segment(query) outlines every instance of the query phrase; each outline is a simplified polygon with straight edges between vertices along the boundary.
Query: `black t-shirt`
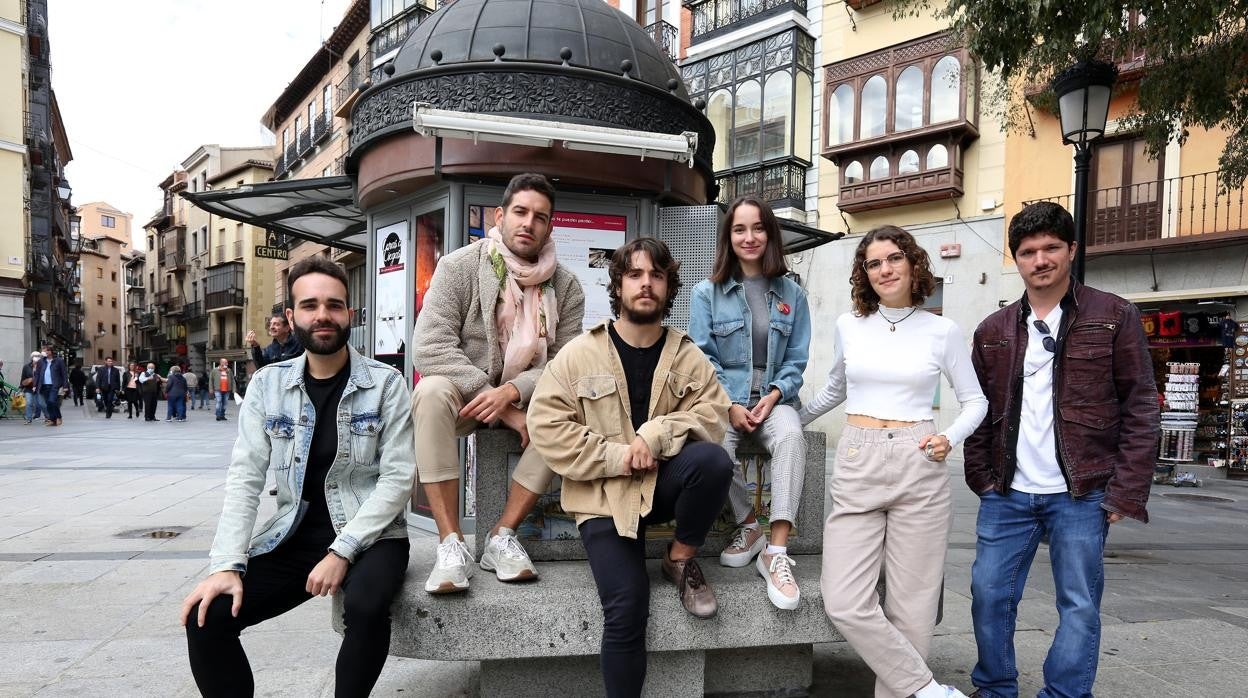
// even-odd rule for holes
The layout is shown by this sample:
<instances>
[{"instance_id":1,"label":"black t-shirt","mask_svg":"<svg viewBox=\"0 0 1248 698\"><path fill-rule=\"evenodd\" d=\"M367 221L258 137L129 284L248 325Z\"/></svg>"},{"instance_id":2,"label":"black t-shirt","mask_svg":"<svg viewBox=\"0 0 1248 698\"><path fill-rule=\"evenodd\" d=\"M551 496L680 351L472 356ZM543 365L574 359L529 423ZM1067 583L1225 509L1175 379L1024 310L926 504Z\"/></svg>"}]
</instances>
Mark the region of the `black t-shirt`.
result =
<instances>
[{"instance_id":1,"label":"black t-shirt","mask_svg":"<svg viewBox=\"0 0 1248 698\"><path fill-rule=\"evenodd\" d=\"M617 333L612 322L608 328L609 334L619 356L628 385L628 392L631 411L631 420L634 431L647 421L652 383L666 338L666 330L661 334L657 342L649 347L640 348L629 345Z\"/></svg>"},{"instance_id":2,"label":"black t-shirt","mask_svg":"<svg viewBox=\"0 0 1248 698\"><path fill-rule=\"evenodd\" d=\"M317 379L311 376L305 366L304 377L305 389L315 411L316 421L308 454L302 491L302 497L308 506L297 532L301 537L312 536L324 540L327 547L336 536L328 511L325 496L325 478L336 457L338 446L337 413L342 394L350 374L350 365L348 361L337 374L327 379Z\"/></svg>"}]
</instances>

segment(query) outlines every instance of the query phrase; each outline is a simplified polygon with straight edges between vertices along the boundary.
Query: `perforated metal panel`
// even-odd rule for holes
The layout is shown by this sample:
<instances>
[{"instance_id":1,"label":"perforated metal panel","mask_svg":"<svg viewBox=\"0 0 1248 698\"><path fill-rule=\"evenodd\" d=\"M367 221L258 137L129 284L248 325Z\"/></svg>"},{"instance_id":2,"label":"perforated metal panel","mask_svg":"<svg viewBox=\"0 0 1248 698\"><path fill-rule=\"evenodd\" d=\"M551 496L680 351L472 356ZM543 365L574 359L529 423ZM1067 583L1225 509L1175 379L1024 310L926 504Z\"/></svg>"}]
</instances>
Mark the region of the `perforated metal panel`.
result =
<instances>
[{"instance_id":1,"label":"perforated metal panel","mask_svg":"<svg viewBox=\"0 0 1248 698\"><path fill-rule=\"evenodd\" d=\"M686 331L688 323L690 294L694 285L709 277L714 263L716 231L720 215L718 205L680 206L664 207L659 210L659 220L658 237L667 244L675 259L680 262L680 277L683 284L666 324Z\"/></svg>"}]
</instances>

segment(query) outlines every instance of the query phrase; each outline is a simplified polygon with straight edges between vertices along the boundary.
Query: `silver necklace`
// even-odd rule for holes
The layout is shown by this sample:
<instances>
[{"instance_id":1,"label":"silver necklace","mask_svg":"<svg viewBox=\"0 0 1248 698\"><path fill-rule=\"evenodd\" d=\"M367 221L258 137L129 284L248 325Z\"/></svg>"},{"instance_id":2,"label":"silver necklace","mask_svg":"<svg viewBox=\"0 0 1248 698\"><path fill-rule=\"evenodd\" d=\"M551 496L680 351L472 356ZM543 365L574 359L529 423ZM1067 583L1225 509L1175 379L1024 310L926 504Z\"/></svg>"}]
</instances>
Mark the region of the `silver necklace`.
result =
<instances>
[{"instance_id":1,"label":"silver necklace","mask_svg":"<svg viewBox=\"0 0 1248 698\"><path fill-rule=\"evenodd\" d=\"M878 306L878 313L882 319L884 319L890 326L890 332L895 332L897 323L899 324L910 317L918 310L917 306L911 309L909 313L897 320L891 320L884 312L884 306Z\"/></svg>"}]
</instances>

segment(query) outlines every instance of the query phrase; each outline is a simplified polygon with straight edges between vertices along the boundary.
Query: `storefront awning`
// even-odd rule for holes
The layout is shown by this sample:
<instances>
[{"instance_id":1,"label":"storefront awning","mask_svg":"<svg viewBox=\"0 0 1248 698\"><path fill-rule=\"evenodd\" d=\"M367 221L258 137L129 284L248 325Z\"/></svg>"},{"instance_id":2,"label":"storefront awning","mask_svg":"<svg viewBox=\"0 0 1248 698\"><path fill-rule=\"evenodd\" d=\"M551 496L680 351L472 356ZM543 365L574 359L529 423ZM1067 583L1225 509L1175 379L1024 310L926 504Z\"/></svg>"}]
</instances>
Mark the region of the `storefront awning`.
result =
<instances>
[{"instance_id":1,"label":"storefront awning","mask_svg":"<svg viewBox=\"0 0 1248 698\"><path fill-rule=\"evenodd\" d=\"M778 218L783 240L783 249L786 254L792 254L805 251L819 246L825 243L838 240L845 236L845 232L830 232L782 218Z\"/></svg>"},{"instance_id":2,"label":"storefront awning","mask_svg":"<svg viewBox=\"0 0 1248 698\"><path fill-rule=\"evenodd\" d=\"M365 252L368 244L366 218L355 202L355 184L349 175L312 179L299 179L253 184L231 189L206 191L194 193L182 192L183 196L201 209L222 217L264 228L271 231L349 251Z\"/></svg>"},{"instance_id":3,"label":"storefront awning","mask_svg":"<svg viewBox=\"0 0 1248 698\"><path fill-rule=\"evenodd\" d=\"M1121 294L1123 298L1137 304L1145 304L1170 301L1216 299L1248 296L1248 286L1230 286L1226 287L1214 287L1165 291L1129 293Z\"/></svg>"}]
</instances>

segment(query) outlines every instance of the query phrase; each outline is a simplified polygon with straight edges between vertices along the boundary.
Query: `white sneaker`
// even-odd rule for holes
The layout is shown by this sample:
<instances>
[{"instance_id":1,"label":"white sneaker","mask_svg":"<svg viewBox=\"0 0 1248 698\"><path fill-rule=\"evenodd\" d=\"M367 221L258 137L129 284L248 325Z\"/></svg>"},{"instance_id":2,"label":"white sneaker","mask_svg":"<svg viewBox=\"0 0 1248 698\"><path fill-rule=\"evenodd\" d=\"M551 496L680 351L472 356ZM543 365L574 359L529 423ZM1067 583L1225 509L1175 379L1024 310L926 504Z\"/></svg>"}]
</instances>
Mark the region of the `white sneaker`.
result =
<instances>
[{"instance_id":1,"label":"white sneaker","mask_svg":"<svg viewBox=\"0 0 1248 698\"><path fill-rule=\"evenodd\" d=\"M767 543L760 526L749 528L743 526L739 526L729 544L721 553L719 563L723 566L737 568L746 566L757 555L765 548Z\"/></svg>"},{"instance_id":2,"label":"white sneaker","mask_svg":"<svg viewBox=\"0 0 1248 698\"><path fill-rule=\"evenodd\" d=\"M777 553L773 557L764 552L758 556L755 566L758 572L766 581L768 598L780 610L796 610L800 603L800 591L790 568L796 564L787 554Z\"/></svg>"},{"instance_id":3,"label":"white sneaker","mask_svg":"<svg viewBox=\"0 0 1248 698\"><path fill-rule=\"evenodd\" d=\"M460 592L468 589L474 565L471 553L462 539L455 533L449 533L437 547L437 559L425 584L425 590L432 594L442 594Z\"/></svg>"},{"instance_id":4,"label":"white sneaker","mask_svg":"<svg viewBox=\"0 0 1248 698\"><path fill-rule=\"evenodd\" d=\"M480 561L480 567L484 570L494 571L500 581L509 582L536 579L538 574L536 569L527 553L516 537L513 530L505 527L499 527L499 533L488 540Z\"/></svg>"},{"instance_id":5,"label":"white sneaker","mask_svg":"<svg viewBox=\"0 0 1248 698\"><path fill-rule=\"evenodd\" d=\"M945 698L969 698L965 694L955 687L948 685L942 685L942 687L945 691Z\"/></svg>"}]
</instances>

